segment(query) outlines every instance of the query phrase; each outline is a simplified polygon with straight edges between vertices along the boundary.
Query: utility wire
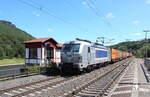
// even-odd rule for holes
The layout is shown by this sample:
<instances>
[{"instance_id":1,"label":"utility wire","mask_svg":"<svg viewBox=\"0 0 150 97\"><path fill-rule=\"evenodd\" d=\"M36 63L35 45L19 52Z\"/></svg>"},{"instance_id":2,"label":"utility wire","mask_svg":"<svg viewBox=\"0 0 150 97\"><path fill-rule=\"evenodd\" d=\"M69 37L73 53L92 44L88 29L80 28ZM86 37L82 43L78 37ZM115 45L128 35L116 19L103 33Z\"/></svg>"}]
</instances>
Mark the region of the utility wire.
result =
<instances>
[{"instance_id":1,"label":"utility wire","mask_svg":"<svg viewBox=\"0 0 150 97\"><path fill-rule=\"evenodd\" d=\"M37 5L37 2L36 5L32 3L27 2L23 0L17 0L20 2L32 7L37 9L55 18L65 23L70 24L72 23L68 22L65 20L57 16L52 13L48 12L47 9L44 8L44 7ZM31 2L31 1L30 0L30 2ZM34 3L35 3L35 2L34 1Z\"/></svg>"},{"instance_id":2,"label":"utility wire","mask_svg":"<svg viewBox=\"0 0 150 97\"><path fill-rule=\"evenodd\" d=\"M44 7L36 2L32 1L29 1L32 3L37 5L41 7L41 9L45 9L45 12L46 10L48 15L50 13L51 14L60 19L63 20L62 23L64 21L67 25L67 23L75 27L76 28L81 30L85 32L88 32L88 29L86 29L80 26L76 25L73 23L62 18L57 16L53 13L51 13L49 12L53 12L52 11L45 7ZM73 5L67 0L63 0L69 5L71 5L69 6L73 8Z\"/></svg>"},{"instance_id":3,"label":"utility wire","mask_svg":"<svg viewBox=\"0 0 150 97\"><path fill-rule=\"evenodd\" d=\"M89 8L99 17L101 18L101 16L100 16L97 8L88 0L84 0Z\"/></svg>"},{"instance_id":4,"label":"utility wire","mask_svg":"<svg viewBox=\"0 0 150 97\"><path fill-rule=\"evenodd\" d=\"M94 4L92 1L93 0L88 1L90 0L83 0L92 11L94 14L95 12L95 15L99 17L103 22L107 24L107 26L109 26L110 28L111 24L110 23L105 21L101 15L99 14L99 10L98 9Z\"/></svg>"},{"instance_id":5,"label":"utility wire","mask_svg":"<svg viewBox=\"0 0 150 97\"><path fill-rule=\"evenodd\" d=\"M37 3L32 1L28 2L27 2L23 0L17 0L20 2L34 8L43 12L44 13L45 13L50 16L60 21L70 25L74 27L75 28L82 30L82 31L87 32L88 30L87 29L83 29L83 28L77 25L73 24L73 23L66 20L61 17L57 16L53 13L51 13L51 11L47 8L44 7Z\"/></svg>"}]
</instances>

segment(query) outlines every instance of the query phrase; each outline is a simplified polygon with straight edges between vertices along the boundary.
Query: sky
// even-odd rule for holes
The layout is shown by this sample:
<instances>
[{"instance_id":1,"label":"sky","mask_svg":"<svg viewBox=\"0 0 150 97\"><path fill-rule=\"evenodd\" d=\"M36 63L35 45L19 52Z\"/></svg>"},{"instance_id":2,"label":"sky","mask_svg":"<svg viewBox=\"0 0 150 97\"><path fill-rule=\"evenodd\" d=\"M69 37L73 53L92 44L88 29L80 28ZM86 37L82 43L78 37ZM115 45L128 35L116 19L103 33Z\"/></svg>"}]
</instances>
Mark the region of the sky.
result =
<instances>
[{"instance_id":1,"label":"sky","mask_svg":"<svg viewBox=\"0 0 150 97\"><path fill-rule=\"evenodd\" d=\"M6 20L10 21L14 24L19 28L27 32L36 38L51 37L60 43L72 40L76 38L86 39L95 42L98 37L105 37L106 45L112 45L120 42L129 41L140 40L145 38L145 34L142 30L150 29L150 0L1 0L0 7L0 20ZM150 34L147 35L150 37Z\"/></svg>"}]
</instances>

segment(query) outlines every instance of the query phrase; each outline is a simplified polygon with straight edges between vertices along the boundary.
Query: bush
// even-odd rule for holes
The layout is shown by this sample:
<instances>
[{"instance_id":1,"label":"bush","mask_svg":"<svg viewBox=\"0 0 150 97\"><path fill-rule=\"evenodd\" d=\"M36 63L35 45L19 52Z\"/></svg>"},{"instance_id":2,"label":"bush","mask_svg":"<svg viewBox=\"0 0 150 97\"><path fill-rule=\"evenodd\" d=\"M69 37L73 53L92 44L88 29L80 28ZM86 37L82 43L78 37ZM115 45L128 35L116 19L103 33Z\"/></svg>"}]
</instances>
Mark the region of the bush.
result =
<instances>
[{"instance_id":1,"label":"bush","mask_svg":"<svg viewBox=\"0 0 150 97\"><path fill-rule=\"evenodd\" d=\"M138 57L146 57L145 50L147 47L147 57L150 57L150 44L146 44L148 45L145 45L136 51L135 55Z\"/></svg>"},{"instance_id":2,"label":"bush","mask_svg":"<svg viewBox=\"0 0 150 97\"><path fill-rule=\"evenodd\" d=\"M49 73L49 72L53 74L59 74L60 72L60 71L56 63L54 62L49 62L49 63L46 69L47 73Z\"/></svg>"},{"instance_id":3,"label":"bush","mask_svg":"<svg viewBox=\"0 0 150 97\"><path fill-rule=\"evenodd\" d=\"M30 72L31 73L36 72L40 72L40 66L38 64L34 64L30 66L27 66L26 69L27 71L24 72Z\"/></svg>"}]
</instances>

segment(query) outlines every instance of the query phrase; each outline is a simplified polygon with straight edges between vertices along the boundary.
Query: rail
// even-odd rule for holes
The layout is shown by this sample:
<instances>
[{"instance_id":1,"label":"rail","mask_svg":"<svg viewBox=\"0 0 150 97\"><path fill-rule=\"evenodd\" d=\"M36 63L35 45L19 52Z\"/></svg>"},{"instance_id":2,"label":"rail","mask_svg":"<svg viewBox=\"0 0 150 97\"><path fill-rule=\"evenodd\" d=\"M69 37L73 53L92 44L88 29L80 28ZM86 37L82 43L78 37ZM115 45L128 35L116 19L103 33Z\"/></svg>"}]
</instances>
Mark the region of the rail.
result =
<instances>
[{"instance_id":1,"label":"rail","mask_svg":"<svg viewBox=\"0 0 150 97\"><path fill-rule=\"evenodd\" d=\"M96 96L98 97L103 95L106 91L112 84L112 82L113 84L116 80L122 73L129 64L129 63L122 69L124 70L119 71L119 74L118 72L116 76L115 74L115 77L107 83L107 85L103 88L102 92L101 92Z\"/></svg>"},{"instance_id":2,"label":"rail","mask_svg":"<svg viewBox=\"0 0 150 97\"><path fill-rule=\"evenodd\" d=\"M15 90L16 91L20 89L20 88L23 89L29 87L33 87L35 88L27 89L27 90L20 93L14 94L11 95L14 97L21 97L27 95L32 94L37 91L42 91L44 89L51 88L52 90L53 86L55 86L59 84L60 86L60 83L72 83L79 80L83 80L83 78L85 79L84 77L88 78L89 77L94 74L94 75L98 73L98 71L96 72L97 71L93 71L93 72L85 74L86 75L81 75L81 76L77 77L76 76L63 79L61 77L61 79L56 81L56 80L51 82L47 81L46 82L44 81L32 83L29 83L29 85L25 85L21 86L23 85L17 87L13 87L13 88L7 90L7 89L2 90L1 92L2 96L4 93L11 93L11 90ZM110 66L110 67L103 69L104 71L102 74L98 75L99 76L93 79L90 80L92 81L89 81L81 86L82 87L79 87L80 90L85 88L82 88L86 86L87 86L97 81L109 73L117 68L119 68L116 70L119 70L120 65L121 66L125 67L126 65L123 64L128 62L126 60L122 60L124 61L117 63L119 64L111 65ZM74 91L74 92L70 94L73 95L77 93L77 91ZM105 90L106 90L109 85L108 84L105 88ZM67 96L70 97L72 96ZM80 77L82 76L82 78Z\"/></svg>"},{"instance_id":3,"label":"rail","mask_svg":"<svg viewBox=\"0 0 150 97\"><path fill-rule=\"evenodd\" d=\"M23 85L21 85L14 87L1 90L0 91L0 95L4 93L4 92L8 92L12 90L16 90L17 89L29 86L39 83L44 82L55 79L60 77L61 76L57 76L55 77L43 79L35 82L28 83Z\"/></svg>"},{"instance_id":4,"label":"rail","mask_svg":"<svg viewBox=\"0 0 150 97\"><path fill-rule=\"evenodd\" d=\"M105 87L103 87L103 89L98 93L96 97L99 97L103 95L106 90L107 90L110 85L111 87L111 85L115 80L124 70L128 65L123 65L126 64L130 64L126 62L124 63L123 63L112 69L105 73L101 76L95 79L94 79L88 83L82 86L77 89L76 89L70 93L64 96L67 97L74 97L74 95L75 95L81 91L82 90L94 83L101 79L102 78L109 74L113 71L120 67L121 66L125 67L123 68L124 69L120 71L112 80L107 83Z\"/></svg>"},{"instance_id":5,"label":"rail","mask_svg":"<svg viewBox=\"0 0 150 97\"><path fill-rule=\"evenodd\" d=\"M144 72L144 75L148 83L150 82L150 76L147 71L145 67L143 66L145 65L140 64L141 67L143 72Z\"/></svg>"},{"instance_id":6,"label":"rail","mask_svg":"<svg viewBox=\"0 0 150 97\"><path fill-rule=\"evenodd\" d=\"M29 68L15 68L11 69L8 69L0 70L0 72L10 72L4 75L1 75L0 77L0 81L3 81L13 79L24 77L32 76L35 75L42 74L46 72L45 70L40 70L40 69L37 71L32 72L27 69ZM11 74L10 75L10 73L11 73Z\"/></svg>"}]
</instances>

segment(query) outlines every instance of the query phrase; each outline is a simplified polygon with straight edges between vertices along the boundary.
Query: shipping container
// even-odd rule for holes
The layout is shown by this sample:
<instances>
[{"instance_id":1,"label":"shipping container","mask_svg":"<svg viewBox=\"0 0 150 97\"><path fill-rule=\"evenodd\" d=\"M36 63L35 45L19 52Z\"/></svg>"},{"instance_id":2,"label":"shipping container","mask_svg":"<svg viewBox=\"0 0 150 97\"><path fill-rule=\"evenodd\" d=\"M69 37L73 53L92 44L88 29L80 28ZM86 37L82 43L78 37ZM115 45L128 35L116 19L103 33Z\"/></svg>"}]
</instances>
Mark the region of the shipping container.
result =
<instances>
[{"instance_id":1,"label":"shipping container","mask_svg":"<svg viewBox=\"0 0 150 97\"><path fill-rule=\"evenodd\" d=\"M113 49L112 47L111 52L111 59L112 61L116 61L120 59L120 51L116 49Z\"/></svg>"},{"instance_id":2,"label":"shipping container","mask_svg":"<svg viewBox=\"0 0 150 97\"><path fill-rule=\"evenodd\" d=\"M123 58L126 58L126 53L127 52L123 51Z\"/></svg>"}]
</instances>

